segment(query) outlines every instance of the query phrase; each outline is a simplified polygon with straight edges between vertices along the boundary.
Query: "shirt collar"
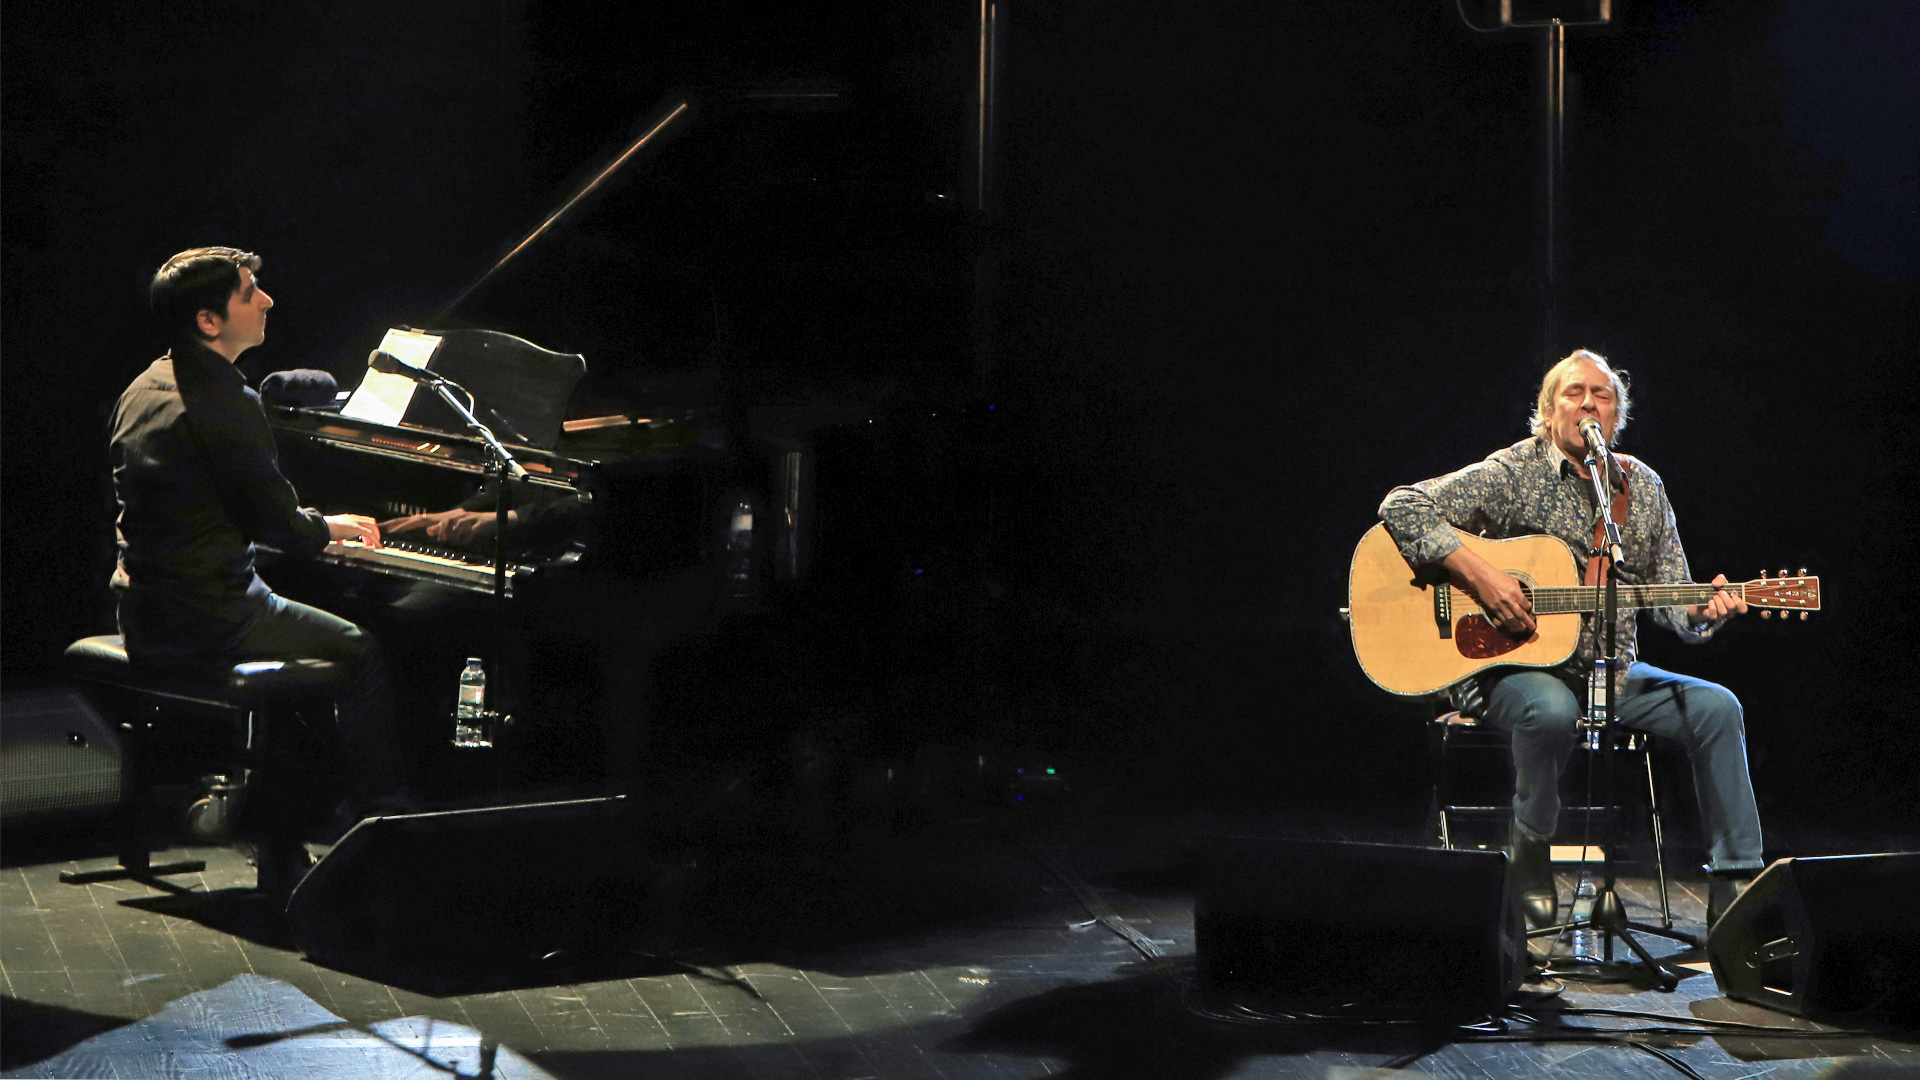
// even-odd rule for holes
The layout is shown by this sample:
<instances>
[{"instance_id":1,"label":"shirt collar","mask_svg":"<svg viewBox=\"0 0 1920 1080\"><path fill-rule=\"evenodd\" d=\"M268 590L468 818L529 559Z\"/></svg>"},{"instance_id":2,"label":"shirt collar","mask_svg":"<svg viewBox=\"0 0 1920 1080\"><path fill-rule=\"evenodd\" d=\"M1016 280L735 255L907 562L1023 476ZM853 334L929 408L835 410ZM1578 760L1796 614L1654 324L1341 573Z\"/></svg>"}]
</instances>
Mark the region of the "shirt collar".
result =
<instances>
[{"instance_id":1,"label":"shirt collar","mask_svg":"<svg viewBox=\"0 0 1920 1080\"><path fill-rule=\"evenodd\" d=\"M1550 438L1542 437L1541 441L1546 444L1548 454L1563 475L1570 475L1585 482L1585 478L1580 475L1581 461L1577 461L1555 442ZM1610 478L1610 488L1617 490L1625 490L1623 480L1618 471L1614 469Z\"/></svg>"},{"instance_id":2,"label":"shirt collar","mask_svg":"<svg viewBox=\"0 0 1920 1080\"><path fill-rule=\"evenodd\" d=\"M1556 462L1557 466L1563 471L1570 467L1574 475L1579 476L1581 462L1575 460L1560 447L1558 443L1549 437L1542 437L1542 441L1546 444L1549 453Z\"/></svg>"},{"instance_id":3,"label":"shirt collar","mask_svg":"<svg viewBox=\"0 0 1920 1080\"><path fill-rule=\"evenodd\" d=\"M246 384L246 378L236 364L198 342L192 342L169 349L168 356L175 361L176 368L182 364L188 364L205 373L226 372L226 377L241 385Z\"/></svg>"}]
</instances>

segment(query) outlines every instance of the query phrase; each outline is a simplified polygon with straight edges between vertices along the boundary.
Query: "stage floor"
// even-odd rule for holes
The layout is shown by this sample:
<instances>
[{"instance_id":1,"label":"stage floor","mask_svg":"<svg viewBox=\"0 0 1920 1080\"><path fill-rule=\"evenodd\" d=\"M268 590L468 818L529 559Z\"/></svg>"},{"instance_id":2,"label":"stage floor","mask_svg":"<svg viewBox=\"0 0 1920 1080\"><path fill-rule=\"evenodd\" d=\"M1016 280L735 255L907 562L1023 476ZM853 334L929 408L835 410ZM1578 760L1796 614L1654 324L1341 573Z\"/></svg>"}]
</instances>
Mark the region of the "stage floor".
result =
<instances>
[{"instance_id":1,"label":"stage floor","mask_svg":"<svg viewBox=\"0 0 1920 1080\"><path fill-rule=\"evenodd\" d=\"M765 813L680 842L678 858L713 869L704 887L638 920L619 955L594 957L589 978L559 966L538 984L426 993L307 962L246 889L254 877L244 852L230 848L174 848L156 858L204 857L206 871L176 878L177 893L128 882L61 885L59 871L111 866L111 857L31 863L16 848L0 878L5 1075L75 1077L791 1077L818 1080L942 1077L1307 1077L1352 1080L1380 1075L1625 1077L1892 1076L1920 1072L1919 1037L1794 1038L1729 1032L1643 1035L1634 1041L1481 1041L1460 1032L1282 1022L1228 1024L1193 1012L1193 854L1212 836L1230 833L1405 842L1406 837L1275 816L1127 809L1088 802L1051 807L976 808L930 820L821 820L767 830ZM1672 1021L1561 1015L1559 1023L1613 1031L1717 1019L1808 1031L1831 1029L1724 999L1702 963L1668 994L1622 982L1565 980L1558 995L1529 997L1523 1011L1543 1021L1574 1007L1645 1011ZM1700 929L1705 885L1695 869L1672 883L1674 917L1681 930ZM1652 879L1638 874L1622 879L1631 918L1649 922L1658 912ZM487 903L486 876L476 875L471 903ZM1657 955L1683 951L1676 942L1648 939ZM1406 949L1423 947L1418 924L1406 926ZM1505 1035L1539 1031L1510 1020Z\"/></svg>"}]
</instances>

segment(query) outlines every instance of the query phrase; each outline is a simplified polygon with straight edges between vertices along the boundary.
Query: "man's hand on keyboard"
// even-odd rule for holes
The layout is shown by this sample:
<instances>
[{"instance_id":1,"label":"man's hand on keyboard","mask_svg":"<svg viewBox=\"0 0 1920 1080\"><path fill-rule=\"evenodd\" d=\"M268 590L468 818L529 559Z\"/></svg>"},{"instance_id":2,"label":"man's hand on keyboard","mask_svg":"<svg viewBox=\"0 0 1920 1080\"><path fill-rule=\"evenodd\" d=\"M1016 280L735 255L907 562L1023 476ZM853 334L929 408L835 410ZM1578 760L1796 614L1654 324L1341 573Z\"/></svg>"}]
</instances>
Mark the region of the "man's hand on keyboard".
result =
<instances>
[{"instance_id":1,"label":"man's hand on keyboard","mask_svg":"<svg viewBox=\"0 0 1920 1080\"><path fill-rule=\"evenodd\" d=\"M381 534L373 518L363 515L344 514L325 517L331 541L358 540L370 548L379 548L381 544Z\"/></svg>"},{"instance_id":2,"label":"man's hand on keyboard","mask_svg":"<svg viewBox=\"0 0 1920 1080\"><path fill-rule=\"evenodd\" d=\"M434 513L410 515L379 522L379 530L387 536L398 538L423 535L435 542L456 545L470 545L491 538L495 525L495 514L491 511L472 511L457 508ZM511 524L516 514L509 510L508 518Z\"/></svg>"}]
</instances>

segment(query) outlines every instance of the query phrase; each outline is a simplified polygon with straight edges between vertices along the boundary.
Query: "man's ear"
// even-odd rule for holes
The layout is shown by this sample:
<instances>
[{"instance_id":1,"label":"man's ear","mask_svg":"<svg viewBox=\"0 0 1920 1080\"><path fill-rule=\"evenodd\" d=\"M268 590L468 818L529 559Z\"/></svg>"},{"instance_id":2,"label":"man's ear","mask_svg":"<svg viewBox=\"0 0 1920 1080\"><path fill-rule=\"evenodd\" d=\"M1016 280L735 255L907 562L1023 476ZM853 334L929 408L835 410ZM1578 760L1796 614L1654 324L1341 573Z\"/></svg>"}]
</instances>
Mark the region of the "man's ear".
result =
<instances>
[{"instance_id":1,"label":"man's ear","mask_svg":"<svg viewBox=\"0 0 1920 1080\"><path fill-rule=\"evenodd\" d=\"M202 309L197 313L195 323L197 331L205 339L211 340L217 338L224 324L224 316L209 309Z\"/></svg>"}]
</instances>

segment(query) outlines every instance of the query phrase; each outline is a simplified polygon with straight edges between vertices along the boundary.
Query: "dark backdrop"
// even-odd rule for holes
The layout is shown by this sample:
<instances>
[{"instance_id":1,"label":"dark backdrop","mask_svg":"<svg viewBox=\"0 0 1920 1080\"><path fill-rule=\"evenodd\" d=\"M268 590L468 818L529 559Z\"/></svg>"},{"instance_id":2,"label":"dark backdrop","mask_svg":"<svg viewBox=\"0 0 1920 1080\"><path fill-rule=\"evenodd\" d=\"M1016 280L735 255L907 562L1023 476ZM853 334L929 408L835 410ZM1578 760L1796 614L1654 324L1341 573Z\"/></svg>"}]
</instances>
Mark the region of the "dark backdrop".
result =
<instances>
[{"instance_id":1,"label":"dark backdrop","mask_svg":"<svg viewBox=\"0 0 1920 1080\"><path fill-rule=\"evenodd\" d=\"M1004 4L996 220L953 208L963 194L973 6L825 5L771 19L744 5L690 16L614 4L330 4L317 11L202 2L99 21L49 6L9 8L4 63L4 664L10 684L42 678L65 640L110 626L103 582L111 559L102 421L120 387L157 351L142 306L145 277L168 253L196 243L235 243L266 253L274 335L248 367L329 366L346 377L387 325L425 319L681 89L702 93L703 113L513 272L480 292L460 317L587 353L597 370L674 374L751 404L859 401L896 418L927 413L929 472L964 476L947 510L972 548L947 588L966 617L922 619L921 653L887 653L868 705L903 743L925 701L966 701L942 737L987 733L1104 763L1137 780L1207 796L1410 806L1422 775L1416 706L1381 696L1358 675L1338 621L1347 557L1388 487L1451 469L1518 438L1540 369L1542 58L1538 33L1474 34L1450 3ZM1803 626L1747 621L1701 649L1650 641L1648 658L1729 683L1745 699L1764 802L1912 823L1920 740L1909 688L1913 396L1907 391L1916 333L1915 19L1875 4L1631 2L1613 29L1571 33L1562 352L1590 346L1634 373L1636 418L1624 444L1666 478L1698 573L1807 565L1824 579L1827 610ZM722 109L723 88L784 83L845 86L856 107L824 117ZM982 381L966 331L975 256L998 266L994 362ZM871 499L924 502L906 455ZM943 405L992 429L945 442L933 418ZM867 599L905 612L919 594L881 589Z\"/></svg>"}]
</instances>

